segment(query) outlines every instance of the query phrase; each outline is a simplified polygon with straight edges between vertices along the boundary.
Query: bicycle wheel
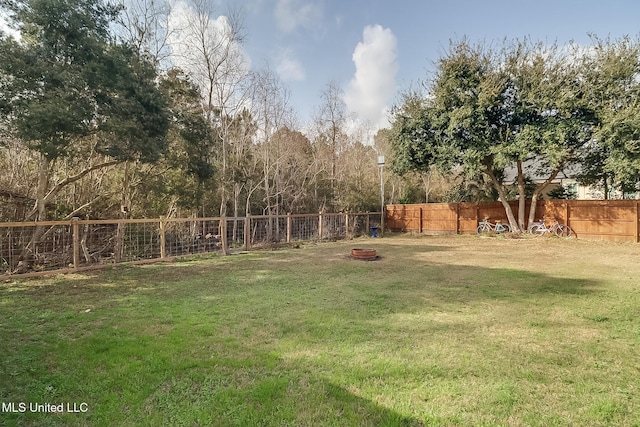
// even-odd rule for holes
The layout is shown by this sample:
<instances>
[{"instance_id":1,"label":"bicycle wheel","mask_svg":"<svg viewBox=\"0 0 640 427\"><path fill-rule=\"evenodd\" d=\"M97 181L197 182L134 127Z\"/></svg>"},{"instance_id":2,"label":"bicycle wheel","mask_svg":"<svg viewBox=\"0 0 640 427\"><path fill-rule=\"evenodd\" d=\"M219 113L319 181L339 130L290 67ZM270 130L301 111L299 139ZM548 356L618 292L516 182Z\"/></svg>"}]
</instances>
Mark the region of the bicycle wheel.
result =
<instances>
[{"instance_id":1,"label":"bicycle wheel","mask_svg":"<svg viewBox=\"0 0 640 427\"><path fill-rule=\"evenodd\" d=\"M576 236L575 233L570 226L566 225L565 227L566 237L574 237Z\"/></svg>"},{"instance_id":2,"label":"bicycle wheel","mask_svg":"<svg viewBox=\"0 0 640 427\"><path fill-rule=\"evenodd\" d=\"M560 225L556 228L555 232L556 236L561 237L570 237L574 234L572 229L569 226L565 225Z\"/></svg>"},{"instance_id":3,"label":"bicycle wheel","mask_svg":"<svg viewBox=\"0 0 640 427\"><path fill-rule=\"evenodd\" d=\"M527 231L527 233L532 234L534 234L534 229L537 229L540 225L541 224L537 222L533 222L528 226Z\"/></svg>"},{"instance_id":4,"label":"bicycle wheel","mask_svg":"<svg viewBox=\"0 0 640 427\"><path fill-rule=\"evenodd\" d=\"M476 232L478 234L487 233L491 231L491 230L490 226L486 223L482 223L477 227Z\"/></svg>"},{"instance_id":5,"label":"bicycle wheel","mask_svg":"<svg viewBox=\"0 0 640 427\"><path fill-rule=\"evenodd\" d=\"M542 236L546 231L547 233L547 229L544 225L540 224L536 224L531 227L530 228L529 232L534 235L537 236Z\"/></svg>"},{"instance_id":6,"label":"bicycle wheel","mask_svg":"<svg viewBox=\"0 0 640 427\"><path fill-rule=\"evenodd\" d=\"M512 231L512 229L510 225L511 224L505 223L501 225L503 226L505 230L504 231L508 233L511 233Z\"/></svg>"},{"instance_id":7,"label":"bicycle wheel","mask_svg":"<svg viewBox=\"0 0 640 427\"><path fill-rule=\"evenodd\" d=\"M496 233L501 234L507 231L505 226L503 224L499 223L497 225L496 223L495 229Z\"/></svg>"}]
</instances>

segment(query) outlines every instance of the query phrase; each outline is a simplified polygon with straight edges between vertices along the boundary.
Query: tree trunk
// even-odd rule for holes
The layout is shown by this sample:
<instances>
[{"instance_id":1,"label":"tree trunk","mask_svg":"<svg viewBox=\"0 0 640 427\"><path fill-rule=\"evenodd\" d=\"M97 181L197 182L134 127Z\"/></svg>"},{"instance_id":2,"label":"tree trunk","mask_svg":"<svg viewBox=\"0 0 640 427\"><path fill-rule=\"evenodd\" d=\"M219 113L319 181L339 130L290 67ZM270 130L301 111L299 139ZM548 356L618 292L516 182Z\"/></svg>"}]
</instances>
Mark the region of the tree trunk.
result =
<instances>
[{"instance_id":1,"label":"tree trunk","mask_svg":"<svg viewBox=\"0 0 640 427\"><path fill-rule=\"evenodd\" d=\"M36 221L46 221L47 217L46 210L46 198L49 182L49 172L51 161L46 156L42 155L39 167L38 176L38 182L36 192L36 208L35 206L36 213L35 218L30 218Z\"/></svg>"},{"instance_id":2,"label":"tree trunk","mask_svg":"<svg viewBox=\"0 0 640 427\"><path fill-rule=\"evenodd\" d=\"M519 200L518 201L518 224L521 231L526 230L525 217L526 201L525 186L522 165L522 161L518 159L517 164L517 176Z\"/></svg>"},{"instance_id":3,"label":"tree trunk","mask_svg":"<svg viewBox=\"0 0 640 427\"><path fill-rule=\"evenodd\" d=\"M533 196L532 194L528 223L529 225L533 223L535 220L536 211L537 207L537 202L539 198L539 193L536 191L534 191Z\"/></svg>"},{"instance_id":4,"label":"tree trunk","mask_svg":"<svg viewBox=\"0 0 640 427\"><path fill-rule=\"evenodd\" d=\"M224 136L221 138L222 142L222 164L221 177L222 175L220 190L221 188L221 203L219 213L219 217L226 217L227 211L227 199L228 201L227 190L228 181L227 172L227 148L226 137Z\"/></svg>"},{"instance_id":5,"label":"tree trunk","mask_svg":"<svg viewBox=\"0 0 640 427\"><path fill-rule=\"evenodd\" d=\"M234 244L237 240L238 234L238 221L237 219L239 215L239 202L240 194L242 189L242 185L236 181L234 184L233 208L233 214L234 218L233 223L233 230L232 235Z\"/></svg>"},{"instance_id":6,"label":"tree trunk","mask_svg":"<svg viewBox=\"0 0 640 427\"><path fill-rule=\"evenodd\" d=\"M429 203L429 195L431 191L430 185L431 179L431 174L432 173L428 172L426 173L422 173L421 176L423 182L425 194L425 203Z\"/></svg>"},{"instance_id":7,"label":"tree trunk","mask_svg":"<svg viewBox=\"0 0 640 427\"><path fill-rule=\"evenodd\" d=\"M505 209L506 214L511 227L514 232L521 232L523 231L520 227L513 213L513 211L507 199L502 183L500 183L493 172L489 162L485 162L486 169L484 171L490 178L494 187L497 191L499 195L501 203Z\"/></svg>"},{"instance_id":8,"label":"tree trunk","mask_svg":"<svg viewBox=\"0 0 640 427\"><path fill-rule=\"evenodd\" d=\"M547 179L547 180L536 188L533 193L531 203L529 215L529 224L535 221L535 216L537 205L538 198L547 187L557 176L563 166L562 162L552 173Z\"/></svg>"},{"instance_id":9,"label":"tree trunk","mask_svg":"<svg viewBox=\"0 0 640 427\"><path fill-rule=\"evenodd\" d=\"M51 160L41 154L38 169L38 180L36 190L36 199L34 207L26 219L36 221L47 221L46 204L46 199L49 182L49 171L51 164ZM30 266L34 263L35 254L38 254L38 247L41 243L41 239L45 232L45 226L41 225L37 225L29 242L24 248L20 257L21 260L18 265L14 273L22 273L28 271Z\"/></svg>"},{"instance_id":10,"label":"tree trunk","mask_svg":"<svg viewBox=\"0 0 640 427\"><path fill-rule=\"evenodd\" d=\"M128 199L129 183L129 162L125 162L124 174L122 186L121 201L121 205L119 215L120 219L125 219L128 217L129 209ZM126 224L122 223L118 223L116 233L114 248L115 263L121 262L124 254L125 238L125 232Z\"/></svg>"}]
</instances>

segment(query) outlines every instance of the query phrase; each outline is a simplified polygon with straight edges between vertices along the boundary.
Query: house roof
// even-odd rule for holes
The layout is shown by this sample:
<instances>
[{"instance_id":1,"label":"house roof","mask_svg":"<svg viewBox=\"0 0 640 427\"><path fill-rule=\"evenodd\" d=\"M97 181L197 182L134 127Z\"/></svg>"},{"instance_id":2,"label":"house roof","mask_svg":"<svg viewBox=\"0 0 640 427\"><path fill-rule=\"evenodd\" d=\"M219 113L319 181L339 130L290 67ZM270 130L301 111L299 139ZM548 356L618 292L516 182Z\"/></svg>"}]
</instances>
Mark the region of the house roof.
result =
<instances>
[{"instance_id":1,"label":"house roof","mask_svg":"<svg viewBox=\"0 0 640 427\"><path fill-rule=\"evenodd\" d=\"M524 175L534 183L538 184L544 182L548 179L552 172L550 168L546 167L538 160L528 160L523 163L523 169ZM552 182L555 183L559 183L565 180L574 178L580 171L580 164L571 164L564 167L563 168ZM515 165L509 166L504 169L504 183L515 183L517 179L517 168Z\"/></svg>"}]
</instances>

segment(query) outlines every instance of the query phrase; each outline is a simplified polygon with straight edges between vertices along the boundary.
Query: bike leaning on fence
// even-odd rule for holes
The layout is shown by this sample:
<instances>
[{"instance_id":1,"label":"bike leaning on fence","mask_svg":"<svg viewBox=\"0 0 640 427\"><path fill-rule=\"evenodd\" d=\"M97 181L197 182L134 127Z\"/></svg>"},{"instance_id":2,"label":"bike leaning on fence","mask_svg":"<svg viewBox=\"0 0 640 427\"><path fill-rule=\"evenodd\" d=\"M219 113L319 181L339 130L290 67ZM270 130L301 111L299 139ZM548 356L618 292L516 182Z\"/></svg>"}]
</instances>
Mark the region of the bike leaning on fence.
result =
<instances>
[{"instance_id":1,"label":"bike leaning on fence","mask_svg":"<svg viewBox=\"0 0 640 427\"><path fill-rule=\"evenodd\" d=\"M532 222L527 229L528 233L533 235L540 236L547 234L551 234L555 235L559 237L573 237L576 235L569 225L560 224L555 218L548 227L544 219L543 220Z\"/></svg>"},{"instance_id":2,"label":"bike leaning on fence","mask_svg":"<svg viewBox=\"0 0 640 427\"><path fill-rule=\"evenodd\" d=\"M485 217L483 221L480 221L476 231L477 234L487 233L494 232L498 234L507 233L511 233L511 226L507 223L501 223L499 220L495 225L489 222L489 218Z\"/></svg>"}]
</instances>

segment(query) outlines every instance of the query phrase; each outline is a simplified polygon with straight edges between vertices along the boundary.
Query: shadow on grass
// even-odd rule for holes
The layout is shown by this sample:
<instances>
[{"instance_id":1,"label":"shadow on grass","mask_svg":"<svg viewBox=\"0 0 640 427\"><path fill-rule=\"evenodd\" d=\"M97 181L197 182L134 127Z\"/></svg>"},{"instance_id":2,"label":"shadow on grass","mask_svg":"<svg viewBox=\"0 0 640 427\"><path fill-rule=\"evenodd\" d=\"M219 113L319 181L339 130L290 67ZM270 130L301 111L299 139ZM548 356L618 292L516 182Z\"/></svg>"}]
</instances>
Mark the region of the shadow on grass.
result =
<instances>
[{"instance_id":1,"label":"shadow on grass","mask_svg":"<svg viewBox=\"0 0 640 427\"><path fill-rule=\"evenodd\" d=\"M158 420L182 425L251 426L279 426L284 425L307 426L424 426L423 422L380 405L325 378L322 373L311 370L306 362L286 360L274 353L248 347L241 343L236 342L223 351L217 352L208 364L186 365L184 370L179 365L168 382L161 384L145 398L145 408L133 408L137 412L142 410L153 414Z\"/></svg>"}]
</instances>

